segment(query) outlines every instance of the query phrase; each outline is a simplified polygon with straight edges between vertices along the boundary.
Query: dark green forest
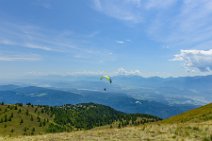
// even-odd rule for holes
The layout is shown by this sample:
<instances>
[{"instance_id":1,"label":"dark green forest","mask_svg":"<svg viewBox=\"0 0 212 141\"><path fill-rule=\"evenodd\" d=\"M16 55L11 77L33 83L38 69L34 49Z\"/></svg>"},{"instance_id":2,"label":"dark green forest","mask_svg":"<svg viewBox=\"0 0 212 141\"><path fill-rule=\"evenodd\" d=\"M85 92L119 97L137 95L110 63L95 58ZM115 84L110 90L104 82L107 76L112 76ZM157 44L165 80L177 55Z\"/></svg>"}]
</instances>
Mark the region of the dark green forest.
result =
<instances>
[{"instance_id":1,"label":"dark green forest","mask_svg":"<svg viewBox=\"0 0 212 141\"><path fill-rule=\"evenodd\" d=\"M84 130L91 129L97 127L103 126L107 126L111 128L121 128L127 126L133 126L143 124L148 122L152 122L160 120L160 118L154 116L143 114L128 114L121 112L115 110L110 107L98 104L92 103L83 103L74 105L68 104L60 106L35 105L29 103L25 104L20 103L14 104L5 104L2 102L0 106L0 133L3 135L29 135L49 133L58 132L67 132L79 130Z\"/></svg>"}]
</instances>

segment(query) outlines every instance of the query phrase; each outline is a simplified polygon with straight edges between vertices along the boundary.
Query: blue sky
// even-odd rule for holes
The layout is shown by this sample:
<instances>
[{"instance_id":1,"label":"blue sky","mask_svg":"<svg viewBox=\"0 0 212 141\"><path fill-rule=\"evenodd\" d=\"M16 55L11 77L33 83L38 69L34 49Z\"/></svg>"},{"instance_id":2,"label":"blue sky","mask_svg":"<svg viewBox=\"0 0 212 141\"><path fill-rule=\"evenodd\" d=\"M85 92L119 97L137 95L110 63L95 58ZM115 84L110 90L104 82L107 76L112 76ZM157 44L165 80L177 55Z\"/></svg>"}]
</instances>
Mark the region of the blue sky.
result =
<instances>
[{"instance_id":1,"label":"blue sky","mask_svg":"<svg viewBox=\"0 0 212 141\"><path fill-rule=\"evenodd\" d=\"M195 0L121 0L21 0L17 1L11 0L0 0L0 78L5 79L41 75L82 75L87 74L91 75L107 73L112 75L123 74L132 74L144 76L163 76L161 77L174 76L199 75L211 74L212 66L212 0L203 0L199 1Z\"/></svg>"}]
</instances>

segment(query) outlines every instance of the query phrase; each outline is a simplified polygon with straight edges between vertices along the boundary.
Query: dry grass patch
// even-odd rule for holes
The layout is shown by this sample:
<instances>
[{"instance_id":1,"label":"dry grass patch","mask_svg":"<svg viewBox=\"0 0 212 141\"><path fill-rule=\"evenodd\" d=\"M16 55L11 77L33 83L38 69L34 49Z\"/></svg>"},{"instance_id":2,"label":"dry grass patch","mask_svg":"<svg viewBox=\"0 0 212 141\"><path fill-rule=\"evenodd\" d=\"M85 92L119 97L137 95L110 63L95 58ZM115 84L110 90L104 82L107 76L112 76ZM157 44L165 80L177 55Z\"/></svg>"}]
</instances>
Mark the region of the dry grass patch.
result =
<instances>
[{"instance_id":1,"label":"dry grass patch","mask_svg":"<svg viewBox=\"0 0 212 141\"><path fill-rule=\"evenodd\" d=\"M58 140L65 141L103 141L107 140L114 141L138 141L145 140L170 141L174 140L173 141L177 140L182 141L192 140L196 141L211 141L212 139L212 121L208 121L208 122L197 123L177 124L165 124L155 123L143 125L135 127L127 127L119 129L118 128L114 128L110 129L111 128L103 129L96 129L84 131L77 131L69 133L59 133L42 135L30 136L9 137L0 138L0 140L5 141L13 141L11 140L20 141L60 141Z\"/></svg>"}]
</instances>

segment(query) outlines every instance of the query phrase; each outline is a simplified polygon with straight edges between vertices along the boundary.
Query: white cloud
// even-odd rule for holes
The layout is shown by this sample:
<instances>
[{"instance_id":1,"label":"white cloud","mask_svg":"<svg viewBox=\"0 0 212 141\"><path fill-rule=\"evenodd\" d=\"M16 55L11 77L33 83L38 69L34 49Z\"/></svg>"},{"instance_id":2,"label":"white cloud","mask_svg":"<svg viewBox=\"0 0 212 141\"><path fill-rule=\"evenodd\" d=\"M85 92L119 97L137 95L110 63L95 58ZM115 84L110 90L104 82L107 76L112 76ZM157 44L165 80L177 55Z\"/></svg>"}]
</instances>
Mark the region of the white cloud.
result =
<instances>
[{"instance_id":1,"label":"white cloud","mask_svg":"<svg viewBox=\"0 0 212 141\"><path fill-rule=\"evenodd\" d=\"M49 45L46 46L42 44L40 44L40 45L33 42L28 43L24 43L17 41L12 41L8 39L0 39L0 45L5 45L14 46L18 46L28 48L37 49L47 51L60 51L49 47L47 46Z\"/></svg>"},{"instance_id":2,"label":"white cloud","mask_svg":"<svg viewBox=\"0 0 212 141\"><path fill-rule=\"evenodd\" d=\"M96 10L97 10L105 14L106 15L117 19L134 23L140 23L143 19L145 15L146 10L157 9L170 7L176 0L165 0L167 1L161 0L151 0L147 1L139 0L93 0L94 5Z\"/></svg>"},{"instance_id":3,"label":"white cloud","mask_svg":"<svg viewBox=\"0 0 212 141\"><path fill-rule=\"evenodd\" d=\"M114 75L138 75L142 76L144 74L141 70L135 69L137 70L128 70L124 68L118 68L117 71L114 72Z\"/></svg>"},{"instance_id":4,"label":"white cloud","mask_svg":"<svg viewBox=\"0 0 212 141\"><path fill-rule=\"evenodd\" d=\"M111 71L107 70L109 71L96 71L84 70L65 72L60 73L56 72L35 72L37 71L28 72L29 75L42 76L51 75L68 76L94 76L109 75L113 76L122 75L127 75L125 76L131 75L142 76L146 76L145 73L140 70L137 69L133 70L128 70L124 68L118 68L118 69ZM150 74L149 76L151 76Z\"/></svg>"},{"instance_id":5,"label":"white cloud","mask_svg":"<svg viewBox=\"0 0 212 141\"><path fill-rule=\"evenodd\" d=\"M116 40L115 42L118 44L124 44L132 42L130 39L125 39L127 40Z\"/></svg>"},{"instance_id":6,"label":"white cloud","mask_svg":"<svg viewBox=\"0 0 212 141\"><path fill-rule=\"evenodd\" d=\"M52 71L44 72L32 71L27 73L27 75L34 76L46 76L50 75L63 76L95 76L108 75L112 76L112 77L121 75L128 76L134 76L149 77L153 77L157 76L166 78L169 77L173 76L173 74L164 72L156 72L144 71L137 69L126 69L122 67L114 70L100 71L102 70L97 71L99 70L94 71L90 70L80 70L76 71L62 72L50 72ZM178 76L194 76L189 73L190 74L183 75L182 73L181 75L177 74L175 75ZM210 74L209 72L208 75Z\"/></svg>"},{"instance_id":7,"label":"white cloud","mask_svg":"<svg viewBox=\"0 0 212 141\"><path fill-rule=\"evenodd\" d=\"M85 35L89 38L92 38L98 36L96 35L100 34L100 31L95 31L90 33L87 35Z\"/></svg>"},{"instance_id":8,"label":"white cloud","mask_svg":"<svg viewBox=\"0 0 212 141\"><path fill-rule=\"evenodd\" d=\"M90 63L94 62L98 59L105 61L110 61L113 59L112 54L108 54L112 51L106 49L102 49L92 46L89 40L94 37L100 33L99 31L94 31L87 35L76 33L69 31L62 31L47 30L40 27L34 26L30 24L14 24L10 22L2 22L0 25L0 49L1 47L0 53L4 54L4 51L11 53L14 53L22 51L26 53L30 52L31 53L41 53L45 53L49 58L48 52L52 52L65 54L70 60L90 62Z\"/></svg>"},{"instance_id":9,"label":"white cloud","mask_svg":"<svg viewBox=\"0 0 212 141\"><path fill-rule=\"evenodd\" d=\"M32 71L27 73L27 75L36 76L49 76L53 75L60 76L99 76L105 74L105 72L101 71L92 71L85 70L81 71L77 71L63 72L58 73L60 72L53 72L47 71L49 72L44 72Z\"/></svg>"},{"instance_id":10,"label":"white cloud","mask_svg":"<svg viewBox=\"0 0 212 141\"><path fill-rule=\"evenodd\" d=\"M79 72L75 71L77 72L71 72L65 74L67 75L80 76L86 75L89 76L94 76L103 75L103 72L99 71L88 71L84 70L86 71L77 71Z\"/></svg>"},{"instance_id":11,"label":"white cloud","mask_svg":"<svg viewBox=\"0 0 212 141\"><path fill-rule=\"evenodd\" d=\"M212 0L200 0L202 1L186 0L150 0L146 1L140 0L94 0L95 9L102 13L106 15L125 22L129 22L133 24L140 24L140 28L144 29L146 35L146 32L150 38L158 42L163 45L169 46L169 48L174 47L179 47L187 49L193 48L198 49L211 49L212 33ZM200 45L204 44L204 46Z\"/></svg>"},{"instance_id":12,"label":"white cloud","mask_svg":"<svg viewBox=\"0 0 212 141\"><path fill-rule=\"evenodd\" d=\"M27 43L23 46L34 49L39 49L47 51L53 51L53 49L49 47L41 45L34 44L30 43Z\"/></svg>"},{"instance_id":13,"label":"white cloud","mask_svg":"<svg viewBox=\"0 0 212 141\"><path fill-rule=\"evenodd\" d=\"M145 4L145 8L147 9L160 8L164 8L168 7L172 5L177 1L175 0L165 0L167 1L161 0L147 0L149 1Z\"/></svg>"},{"instance_id":14,"label":"white cloud","mask_svg":"<svg viewBox=\"0 0 212 141\"><path fill-rule=\"evenodd\" d=\"M200 44L204 44L204 49L210 49L211 47L210 43L212 35L212 21L211 17L212 13L212 1L210 0L195 1L191 0L186 0L184 1L182 0L177 2L174 8L171 8L167 10L158 11L158 12L153 19L154 20L151 20L147 29L148 34L155 40L171 47L181 47L188 49L192 48L199 49L203 49L203 46Z\"/></svg>"},{"instance_id":15,"label":"white cloud","mask_svg":"<svg viewBox=\"0 0 212 141\"><path fill-rule=\"evenodd\" d=\"M42 29L36 26L29 25L13 24L9 22L4 22L6 23L0 23L0 44L3 45L7 46L9 45L12 49L12 47L29 48L38 50L47 51L61 52L71 48L75 48L68 42L66 42L59 40L63 37L57 37L59 36L55 35L57 33L50 33L44 29Z\"/></svg>"},{"instance_id":16,"label":"white cloud","mask_svg":"<svg viewBox=\"0 0 212 141\"><path fill-rule=\"evenodd\" d=\"M14 45L14 42L11 41L7 39L0 39L0 45Z\"/></svg>"},{"instance_id":17,"label":"white cloud","mask_svg":"<svg viewBox=\"0 0 212 141\"><path fill-rule=\"evenodd\" d=\"M119 44L124 44L125 42L126 41L118 40L115 42Z\"/></svg>"},{"instance_id":18,"label":"white cloud","mask_svg":"<svg viewBox=\"0 0 212 141\"><path fill-rule=\"evenodd\" d=\"M140 16L139 8L141 3L141 0L112 0L114 1L108 0L93 0L96 11L97 10L107 15L120 20L128 21L136 23L141 21ZM136 9L134 8L137 7Z\"/></svg>"},{"instance_id":19,"label":"white cloud","mask_svg":"<svg viewBox=\"0 0 212 141\"><path fill-rule=\"evenodd\" d=\"M37 61L41 60L41 57L37 55L31 54L33 55L0 55L0 61Z\"/></svg>"},{"instance_id":20,"label":"white cloud","mask_svg":"<svg viewBox=\"0 0 212 141\"><path fill-rule=\"evenodd\" d=\"M187 68L191 71L195 71L196 69L202 72L207 72L212 71L212 49L208 50L181 50L180 53L175 55L173 59L173 61L183 61L186 68Z\"/></svg>"}]
</instances>

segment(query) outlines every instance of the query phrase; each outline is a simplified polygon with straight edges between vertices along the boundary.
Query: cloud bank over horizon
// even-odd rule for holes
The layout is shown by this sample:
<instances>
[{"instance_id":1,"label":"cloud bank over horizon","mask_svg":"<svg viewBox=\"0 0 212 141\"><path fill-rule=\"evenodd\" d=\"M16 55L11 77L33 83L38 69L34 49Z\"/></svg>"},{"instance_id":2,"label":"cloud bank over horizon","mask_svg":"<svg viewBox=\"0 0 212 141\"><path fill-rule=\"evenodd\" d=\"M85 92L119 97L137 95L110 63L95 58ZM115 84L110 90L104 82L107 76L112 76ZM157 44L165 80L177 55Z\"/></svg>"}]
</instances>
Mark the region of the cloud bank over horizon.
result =
<instances>
[{"instance_id":1,"label":"cloud bank over horizon","mask_svg":"<svg viewBox=\"0 0 212 141\"><path fill-rule=\"evenodd\" d=\"M175 55L173 59L173 61L180 61L184 62L184 66L190 71L195 71L195 69L204 72L211 72L212 70L212 49L208 50L181 50L180 53Z\"/></svg>"}]
</instances>

